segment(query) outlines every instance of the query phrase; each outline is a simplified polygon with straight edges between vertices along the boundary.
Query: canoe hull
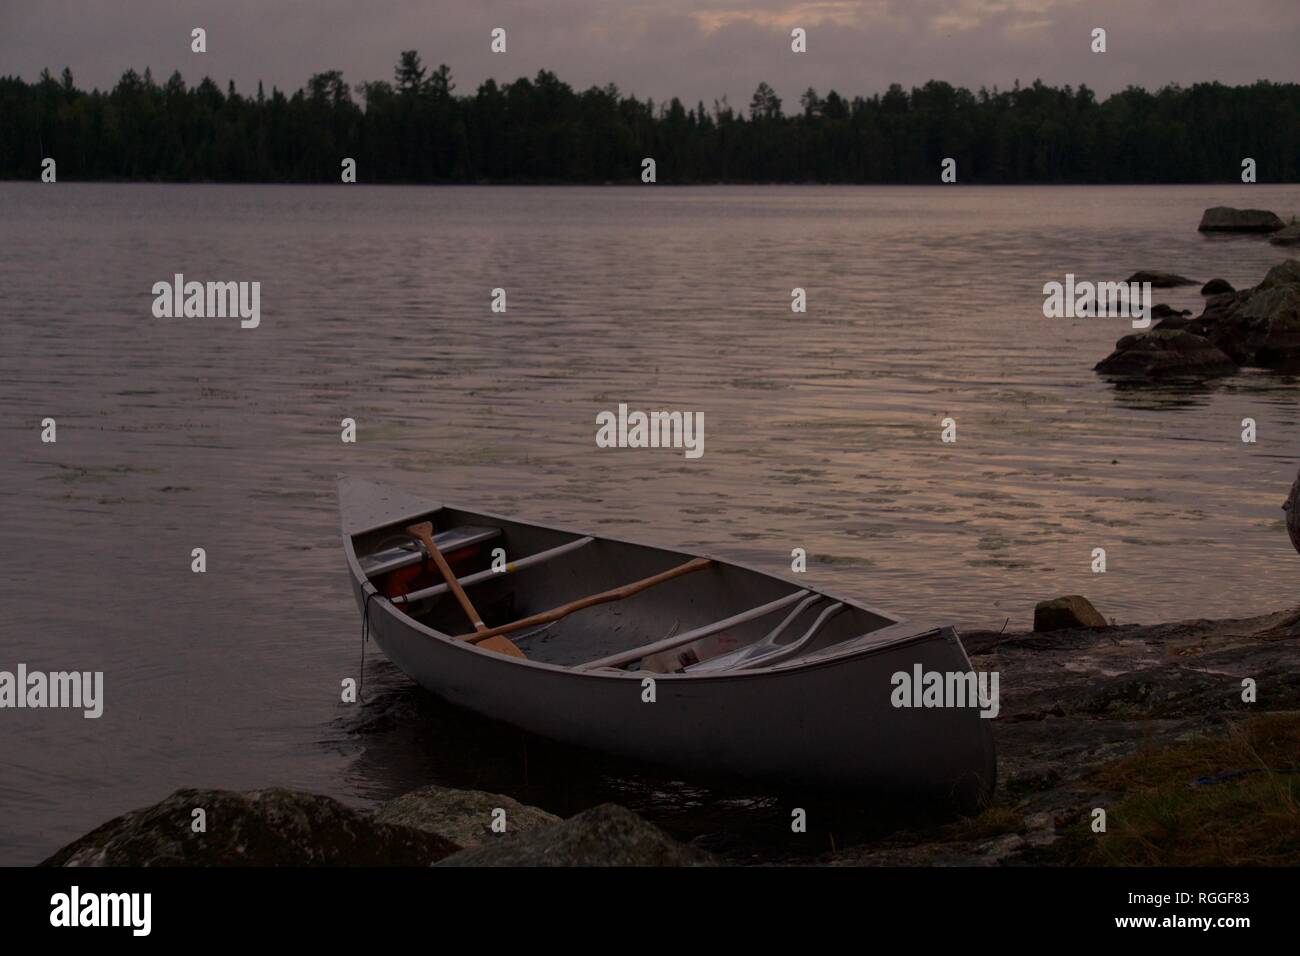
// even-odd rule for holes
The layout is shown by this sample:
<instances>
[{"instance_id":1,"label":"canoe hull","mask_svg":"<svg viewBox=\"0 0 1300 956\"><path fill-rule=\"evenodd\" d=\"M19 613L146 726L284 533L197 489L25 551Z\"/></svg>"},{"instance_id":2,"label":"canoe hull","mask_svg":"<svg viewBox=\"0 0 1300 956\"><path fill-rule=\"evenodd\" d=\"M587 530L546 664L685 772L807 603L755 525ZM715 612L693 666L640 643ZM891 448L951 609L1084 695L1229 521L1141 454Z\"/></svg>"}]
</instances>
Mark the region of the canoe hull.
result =
<instances>
[{"instance_id":1,"label":"canoe hull","mask_svg":"<svg viewBox=\"0 0 1300 956\"><path fill-rule=\"evenodd\" d=\"M532 662L522 664L430 630L383 600L371 600L368 610L372 636L392 662L429 692L453 704L554 740L712 776L733 775L838 790L853 790L886 799L931 800L972 808L988 798L994 785L995 761L989 721L970 708L901 709L891 705L891 675L920 663L925 671L967 672L971 666L954 631L947 629L914 639L786 668L712 676L655 674L654 702L645 702L644 674L576 671ZM362 584L353 574L354 596L362 606Z\"/></svg>"}]
</instances>

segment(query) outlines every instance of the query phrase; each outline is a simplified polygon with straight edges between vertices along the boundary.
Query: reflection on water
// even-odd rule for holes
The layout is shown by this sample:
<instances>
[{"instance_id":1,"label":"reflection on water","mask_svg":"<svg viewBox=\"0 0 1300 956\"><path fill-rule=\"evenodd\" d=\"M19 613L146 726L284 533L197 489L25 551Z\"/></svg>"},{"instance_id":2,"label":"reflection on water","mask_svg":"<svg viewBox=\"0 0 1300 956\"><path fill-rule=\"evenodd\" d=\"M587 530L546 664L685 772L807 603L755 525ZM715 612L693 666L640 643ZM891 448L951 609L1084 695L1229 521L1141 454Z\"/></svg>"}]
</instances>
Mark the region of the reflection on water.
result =
<instances>
[{"instance_id":1,"label":"reflection on water","mask_svg":"<svg viewBox=\"0 0 1300 956\"><path fill-rule=\"evenodd\" d=\"M1170 382L1117 379L1109 380L1115 391L1115 402L1121 407L1144 411L1151 410L1171 410L1203 407L1209 404L1215 389L1222 387L1216 381L1182 381Z\"/></svg>"},{"instance_id":2,"label":"reflection on water","mask_svg":"<svg viewBox=\"0 0 1300 956\"><path fill-rule=\"evenodd\" d=\"M808 580L908 616L993 626L1027 624L1037 599L1083 592L1108 616L1127 621L1256 613L1288 605L1295 567L1278 508L1295 472L1295 381L1252 371L1204 387L1130 388L1100 380L1090 369L1128 329L1123 319L1044 319L1041 286L1067 274L1118 280L1141 268L1253 285L1283 254L1255 236L1208 240L1195 231L1202 208L1233 202L1236 188L894 189L863 188L529 189L0 184L7 227L0 236L0 445L5 613L0 621L0 667L105 670L106 714L95 722L63 713L6 711L0 750L0 861L32 862L115 813L155 801L177 786L300 786L364 805L430 779L490 785L560 811L618 798L689 836L741 832L757 811L699 824L724 798L632 767L599 775L536 740L524 745L461 715L432 717L386 732L350 733L355 713L339 702L340 680L356 673L359 619L345 586L331 491L339 472L391 481L451 502L787 570L792 547L808 549ZM703 412L708 436L704 458L687 462L678 450L596 449L595 415L619 404ZM262 282L261 328L240 331L237 320L153 319L151 286L175 275ZM1252 185L1250 206L1300 210L1300 188ZM788 802L761 792L733 798L771 802L775 828L788 832ZM1176 308L1200 308L1196 287L1156 296ZM57 418L58 444L39 443L39 422ZM808 314L790 313L791 288L808 290ZM358 420L358 444L338 441L343 417ZM1089 572L1092 548L1107 548L1108 574ZM1258 444L1240 442L1242 418L1258 421ZM206 548L208 573L190 573L192 548ZM956 419L958 442L940 443L940 420ZM508 290L508 313L488 309L496 287Z\"/></svg>"}]
</instances>

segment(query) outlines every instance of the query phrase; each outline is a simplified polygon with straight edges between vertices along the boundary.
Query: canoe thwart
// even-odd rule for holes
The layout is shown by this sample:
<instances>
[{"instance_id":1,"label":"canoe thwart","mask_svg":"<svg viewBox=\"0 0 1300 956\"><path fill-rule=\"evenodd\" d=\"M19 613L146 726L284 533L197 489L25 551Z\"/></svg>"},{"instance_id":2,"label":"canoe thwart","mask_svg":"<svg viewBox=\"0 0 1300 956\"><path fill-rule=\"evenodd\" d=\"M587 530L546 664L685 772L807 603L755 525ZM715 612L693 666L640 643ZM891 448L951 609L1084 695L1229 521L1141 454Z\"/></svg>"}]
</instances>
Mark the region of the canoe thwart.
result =
<instances>
[{"instance_id":1,"label":"canoe thwart","mask_svg":"<svg viewBox=\"0 0 1300 956\"><path fill-rule=\"evenodd\" d=\"M402 543L379 549L358 559L368 577L373 578L381 576L397 569L421 563L426 558L414 536L402 536ZM435 534L433 539L439 550L444 554L452 553L493 540L501 536L501 529L487 526L460 526Z\"/></svg>"},{"instance_id":2,"label":"canoe thwart","mask_svg":"<svg viewBox=\"0 0 1300 956\"><path fill-rule=\"evenodd\" d=\"M564 555L593 543L594 537L586 536L506 564L505 571L496 571L489 569L471 574L457 580L462 587L469 587L490 579L524 570ZM392 602L399 605L446 594L449 589L446 582L392 598Z\"/></svg>"},{"instance_id":3,"label":"canoe thwart","mask_svg":"<svg viewBox=\"0 0 1300 956\"><path fill-rule=\"evenodd\" d=\"M784 608L809 596L808 590L798 590L781 598L718 621L668 638L575 666L574 670L584 671L608 667L619 667L653 654L687 644L743 623L757 619Z\"/></svg>"}]
</instances>

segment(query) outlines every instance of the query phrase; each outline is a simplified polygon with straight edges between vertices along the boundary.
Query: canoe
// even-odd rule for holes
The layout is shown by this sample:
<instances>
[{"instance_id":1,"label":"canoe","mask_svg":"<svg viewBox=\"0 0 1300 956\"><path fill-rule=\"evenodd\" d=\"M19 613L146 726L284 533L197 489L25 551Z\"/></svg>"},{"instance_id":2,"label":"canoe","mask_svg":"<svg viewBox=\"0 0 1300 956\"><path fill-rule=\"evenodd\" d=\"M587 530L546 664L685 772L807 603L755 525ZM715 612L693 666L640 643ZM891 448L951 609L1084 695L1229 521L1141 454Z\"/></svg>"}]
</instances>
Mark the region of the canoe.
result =
<instances>
[{"instance_id":1,"label":"canoe","mask_svg":"<svg viewBox=\"0 0 1300 956\"><path fill-rule=\"evenodd\" d=\"M916 625L855 600L730 562L458 508L373 482L344 477L338 489L343 544L355 596L370 635L393 663L429 692L453 704L548 738L706 776L742 777L906 799L978 806L990 796L996 776L990 723L973 707L897 707L895 674L970 673L971 666L955 628ZM408 527L431 521L436 545L488 630L477 630ZM486 649L475 639L501 630L523 657Z\"/></svg>"}]
</instances>

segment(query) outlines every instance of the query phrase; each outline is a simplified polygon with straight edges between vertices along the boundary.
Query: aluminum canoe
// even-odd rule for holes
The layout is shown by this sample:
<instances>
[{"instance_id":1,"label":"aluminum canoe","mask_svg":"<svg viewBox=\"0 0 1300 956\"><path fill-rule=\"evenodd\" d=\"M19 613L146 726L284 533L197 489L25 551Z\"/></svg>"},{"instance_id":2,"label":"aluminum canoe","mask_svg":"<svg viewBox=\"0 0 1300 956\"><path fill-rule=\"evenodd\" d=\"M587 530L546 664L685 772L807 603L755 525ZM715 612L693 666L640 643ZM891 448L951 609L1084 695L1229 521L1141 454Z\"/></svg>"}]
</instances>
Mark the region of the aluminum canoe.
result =
<instances>
[{"instance_id":1,"label":"aluminum canoe","mask_svg":"<svg viewBox=\"0 0 1300 956\"><path fill-rule=\"evenodd\" d=\"M722 559L621 600L586 608L547 625L509 634L527 656L524 660L487 650L461 639L473 628L405 528L418 521L433 521L437 542L486 624L495 627L679 566L696 555L542 525L450 505L370 481L344 477L338 489L344 552L357 605L367 616L371 636L394 664L429 692L453 704L554 740L705 775L739 776L903 800L930 800L978 807L993 791L996 764L990 722L974 707L896 707L894 674L924 672L969 674L971 666L955 628L919 626L858 601Z\"/></svg>"}]
</instances>

